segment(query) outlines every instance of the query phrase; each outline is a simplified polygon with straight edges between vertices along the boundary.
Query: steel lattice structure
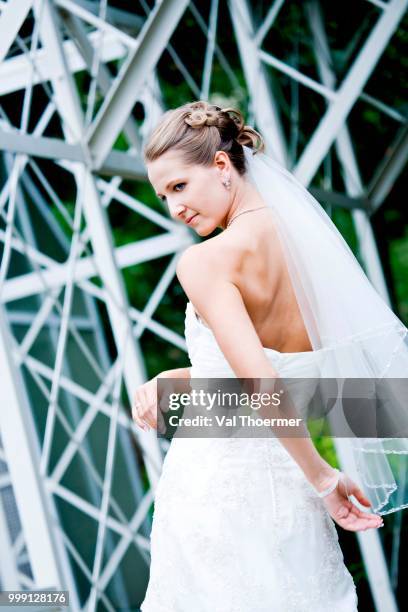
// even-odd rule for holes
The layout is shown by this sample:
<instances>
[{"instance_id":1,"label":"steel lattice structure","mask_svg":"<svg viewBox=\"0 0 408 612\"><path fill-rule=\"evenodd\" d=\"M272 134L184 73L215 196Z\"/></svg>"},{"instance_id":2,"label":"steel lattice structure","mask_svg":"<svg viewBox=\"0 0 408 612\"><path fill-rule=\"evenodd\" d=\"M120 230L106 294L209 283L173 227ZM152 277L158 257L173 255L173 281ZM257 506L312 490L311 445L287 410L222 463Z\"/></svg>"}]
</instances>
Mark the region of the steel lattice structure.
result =
<instances>
[{"instance_id":1,"label":"steel lattice structure","mask_svg":"<svg viewBox=\"0 0 408 612\"><path fill-rule=\"evenodd\" d=\"M125 184L147 182L141 155L142 142L165 108L169 59L190 99L222 98L246 105L250 118L264 135L269 153L292 171L308 187L323 167L325 189L314 189L322 203L349 209L359 243L359 256L372 282L385 299L389 299L369 215L383 203L405 163L408 143L406 117L396 109L364 91L404 16L408 0L359 0L370 22L359 36L349 62L339 80L327 33L324 11L318 1L299 3L283 0L267 3L242 0L195 2L176 0L134 3L80 0L9 0L0 2L0 240L2 256L0 267L0 369L2 380L0 423L0 585L3 590L45 588L69 589L71 610L138 609L148 577L150 511L166 447L152 432L141 432L130 419L129 398L147 376L139 340L146 330L185 351L185 339L153 318L174 276L178 255L197 238L186 228L174 223L166 214L131 194ZM361 100L395 123L395 141L384 143L383 162L373 169L369 190L364 186L347 118ZM396 518L393 556L388 568L378 532L357 534L377 610L397 610L393 589L398 571L399 524ZM272 52L270 43L287 11L298 10L308 28L309 55L292 62ZM124 270L167 256L170 262L160 270L160 280L142 309L131 306L123 278ZM153 228L146 239L116 247L109 214L124 209ZM299 125L299 90L319 99L323 113L305 135ZM192 70L181 33L191 27L203 49L201 66ZM290 144L276 87L282 76L291 88L293 105L289 120ZM356 471L345 439L335 441L341 463L350 474ZM343 177L344 191L334 190L330 177L333 163ZM237 54L223 48L226 15ZM70 206L66 193L75 194Z\"/></svg>"}]
</instances>

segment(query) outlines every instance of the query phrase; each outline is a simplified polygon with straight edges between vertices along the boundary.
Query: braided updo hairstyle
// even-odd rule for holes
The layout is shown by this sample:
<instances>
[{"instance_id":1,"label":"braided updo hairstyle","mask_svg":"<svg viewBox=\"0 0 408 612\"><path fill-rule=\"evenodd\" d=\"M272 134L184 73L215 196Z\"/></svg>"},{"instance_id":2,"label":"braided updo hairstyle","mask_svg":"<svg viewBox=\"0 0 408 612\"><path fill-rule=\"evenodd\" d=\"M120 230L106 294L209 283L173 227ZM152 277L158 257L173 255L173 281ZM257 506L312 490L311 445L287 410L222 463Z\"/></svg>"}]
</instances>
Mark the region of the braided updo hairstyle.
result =
<instances>
[{"instance_id":1,"label":"braided updo hairstyle","mask_svg":"<svg viewBox=\"0 0 408 612\"><path fill-rule=\"evenodd\" d=\"M264 151L264 143L260 134L253 128L244 124L244 120L240 111L230 108L222 109L218 106L210 104L205 101L196 101L168 111L163 116L151 135L144 149L144 157L146 163L154 161L170 149L179 150L183 155L184 160L187 165L199 164L210 167L217 151L225 151L228 155L231 162L240 175L244 175L246 170L243 144L256 151Z\"/></svg>"}]
</instances>

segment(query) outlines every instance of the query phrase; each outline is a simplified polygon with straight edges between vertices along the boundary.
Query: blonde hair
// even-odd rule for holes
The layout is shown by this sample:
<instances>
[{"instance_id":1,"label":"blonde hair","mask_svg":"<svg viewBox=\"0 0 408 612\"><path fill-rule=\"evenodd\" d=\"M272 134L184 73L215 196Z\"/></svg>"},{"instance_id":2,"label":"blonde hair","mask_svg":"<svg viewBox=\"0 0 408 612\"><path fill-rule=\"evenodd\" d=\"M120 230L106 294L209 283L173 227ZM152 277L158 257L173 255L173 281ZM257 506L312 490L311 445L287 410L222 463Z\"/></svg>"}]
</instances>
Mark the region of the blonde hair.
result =
<instances>
[{"instance_id":1,"label":"blonde hair","mask_svg":"<svg viewBox=\"0 0 408 612\"><path fill-rule=\"evenodd\" d=\"M211 166L217 151L225 151L228 155L232 164L241 175L245 174L246 168L243 144L256 151L264 151L264 142L262 136L253 128L244 124L244 120L240 111L232 108L221 108L203 101L196 101L165 112L159 123L154 130L144 148L144 158L146 163L154 161L170 149L180 150L187 165L198 165Z\"/></svg>"}]
</instances>

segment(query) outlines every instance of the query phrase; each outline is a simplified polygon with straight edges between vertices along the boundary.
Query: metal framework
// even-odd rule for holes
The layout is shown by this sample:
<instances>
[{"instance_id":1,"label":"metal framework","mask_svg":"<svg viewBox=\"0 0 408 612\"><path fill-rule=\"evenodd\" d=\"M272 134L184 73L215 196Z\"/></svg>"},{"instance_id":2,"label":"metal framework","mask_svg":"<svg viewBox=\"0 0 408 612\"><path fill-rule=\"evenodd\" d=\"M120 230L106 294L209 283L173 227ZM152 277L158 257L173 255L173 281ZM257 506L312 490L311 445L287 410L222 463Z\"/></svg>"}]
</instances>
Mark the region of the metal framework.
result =
<instances>
[{"instance_id":1,"label":"metal framework","mask_svg":"<svg viewBox=\"0 0 408 612\"><path fill-rule=\"evenodd\" d=\"M188 97L242 103L265 138L269 153L286 166L326 205L348 209L358 241L358 253L371 281L385 299L389 298L369 216L383 204L407 157L407 123L402 113L364 91L406 11L408 0L359 0L371 23L360 37L358 49L340 81L319 1L274 0L266 10L265 4L243 0L196 2L185 0L142 1L126 12L112 0L4 0L0 2L0 359L2 382L0 421L0 585L1 589L69 588L72 611L136 609L143 596L148 576L150 512L166 446L152 433L141 433L130 418L129 399L146 377L144 358L139 341L145 330L185 351L185 340L153 317L174 278L177 258L196 237L132 193L124 179L139 185L147 180L140 153L143 140L164 110L168 58L185 85ZM384 144L384 157L367 188L363 182L347 117L361 101L382 113L398 127L394 142ZM395 520L394 549L388 565L379 533L358 533L358 540L377 611L397 610L394 592L397 584L399 523ZM314 64L301 71L302 62L276 56L269 45L288 10L296 10L308 26L308 44ZM170 259L160 270L160 280L141 311L130 304L123 278L124 270L165 257ZM117 247L108 214L124 209L153 229L149 238ZM299 155L299 99L303 92L320 98L325 108ZM202 69L192 68L179 36L189 21L202 45ZM282 77L290 84L291 103L288 140L278 87ZM346 440L335 441L339 459L349 473L356 471ZM223 47L220 18L229 19L238 55ZM343 176L344 192L333 189L334 164ZM323 166L325 178L318 187L311 184ZM135 105L143 109L143 120L136 119Z\"/></svg>"}]
</instances>

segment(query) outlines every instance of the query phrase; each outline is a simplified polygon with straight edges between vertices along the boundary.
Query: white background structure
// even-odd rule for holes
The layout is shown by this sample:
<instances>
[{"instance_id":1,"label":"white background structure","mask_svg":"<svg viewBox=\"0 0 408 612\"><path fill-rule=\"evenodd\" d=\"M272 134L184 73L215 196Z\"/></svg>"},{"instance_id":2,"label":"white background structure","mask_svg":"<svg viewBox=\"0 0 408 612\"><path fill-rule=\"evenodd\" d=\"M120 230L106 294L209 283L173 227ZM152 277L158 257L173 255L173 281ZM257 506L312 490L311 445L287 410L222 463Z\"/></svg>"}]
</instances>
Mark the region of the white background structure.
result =
<instances>
[{"instance_id":1,"label":"white background structure","mask_svg":"<svg viewBox=\"0 0 408 612\"><path fill-rule=\"evenodd\" d=\"M167 444L152 432L141 432L131 420L129 399L148 375L139 341L145 330L185 351L185 339L153 318L174 277L178 255L198 237L154 207L134 196L127 185L147 182L141 155L142 142L165 109L163 57L170 58L193 99L220 99L240 103L245 99L250 118L265 137L268 152L309 187L323 167L325 188L314 191L323 203L349 210L358 241L358 254L372 283L388 302L388 293L369 217L381 205L404 167L408 144L406 119L401 112L364 91L405 14L408 0L357 0L367 13L369 26L355 36L359 43L343 76L339 81L320 2L226 0L139 2L117 2L105 0L1 0L0 7L0 355L1 394L0 425L0 589L69 589L71 611L137 610L148 580L150 512ZM347 118L361 100L395 123L396 140L384 144L384 161L375 170L370 189L364 187ZM397 610L398 548L402 512L394 520L392 557L386 558L379 532L357 533L376 610L389 612ZM288 62L272 53L266 44L288 10L298 10L308 27L314 69L301 71L302 62ZM160 279L141 310L131 305L123 277L124 270L168 256L168 265L160 269ZM122 209L147 223L152 230L147 238L117 247L109 215ZM299 154L299 92L320 97L325 109ZM182 34L187 22L205 42L199 79L189 69ZM275 85L281 75L290 80L292 95L289 144ZM229 26L240 58L230 57L220 44L217 32ZM346 440L336 440L336 449L344 469L353 476L355 470ZM332 188L332 167L335 163L344 181L343 194ZM215 67L224 74L225 89L219 92L214 84ZM139 118L134 107L144 110Z\"/></svg>"}]
</instances>

